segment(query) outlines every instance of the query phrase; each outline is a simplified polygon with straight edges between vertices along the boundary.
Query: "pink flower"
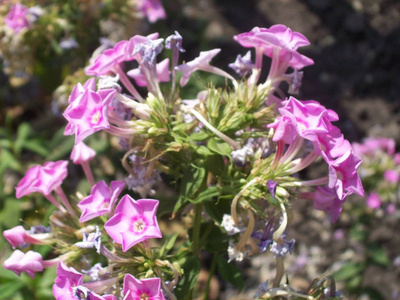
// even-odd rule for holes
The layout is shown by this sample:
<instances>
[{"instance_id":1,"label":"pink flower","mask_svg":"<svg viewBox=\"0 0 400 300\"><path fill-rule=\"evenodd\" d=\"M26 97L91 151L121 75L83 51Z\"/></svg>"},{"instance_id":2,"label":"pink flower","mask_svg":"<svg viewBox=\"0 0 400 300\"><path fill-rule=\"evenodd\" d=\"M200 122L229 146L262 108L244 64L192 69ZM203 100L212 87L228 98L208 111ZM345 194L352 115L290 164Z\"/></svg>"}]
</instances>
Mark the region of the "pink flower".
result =
<instances>
[{"instance_id":1,"label":"pink flower","mask_svg":"<svg viewBox=\"0 0 400 300\"><path fill-rule=\"evenodd\" d=\"M69 106L73 107L72 106L71 103L74 103L77 99L79 103L81 97L84 92L88 89L92 91L95 91L96 87L96 83L94 78L90 78L90 79L86 81L84 85L80 83L74 86L74 87L68 99ZM74 133L74 128L71 123L68 123L65 128L64 135L73 135Z\"/></svg>"},{"instance_id":2,"label":"pink flower","mask_svg":"<svg viewBox=\"0 0 400 300\"><path fill-rule=\"evenodd\" d=\"M340 131L340 129L335 126L328 124L328 132L321 134L317 134L317 138L314 142L314 148L317 154L321 155L329 164L330 161L342 156L351 149L351 144L345 139L344 139L343 135Z\"/></svg>"},{"instance_id":3,"label":"pink flower","mask_svg":"<svg viewBox=\"0 0 400 300\"><path fill-rule=\"evenodd\" d=\"M75 144L77 144L93 133L103 129L109 129L110 125L108 122L108 105L114 97L116 91L112 89L104 90L97 92L92 91L88 88L81 94L68 106L63 115L69 123L69 130L64 132L65 136L75 132Z\"/></svg>"},{"instance_id":4,"label":"pink flower","mask_svg":"<svg viewBox=\"0 0 400 300\"><path fill-rule=\"evenodd\" d=\"M83 279L83 275L71 267L67 267L63 262L59 262L57 269L57 276L55 280L55 284L53 286L53 294L56 300L71 300L82 299L105 300L114 300L116 299L114 295L106 295L102 296L98 295L84 286Z\"/></svg>"},{"instance_id":5,"label":"pink flower","mask_svg":"<svg viewBox=\"0 0 400 300\"><path fill-rule=\"evenodd\" d=\"M156 213L159 201L151 199L141 199L136 201L126 194L117 205L114 216L105 223L104 228L110 236L116 243L121 244L124 252L131 248L136 244L144 241L150 238L161 238L162 236L157 222Z\"/></svg>"},{"instance_id":6,"label":"pink flower","mask_svg":"<svg viewBox=\"0 0 400 300\"><path fill-rule=\"evenodd\" d=\"M341 200L339 199L335 190L328 187L329 186L317 187L314 196L314 209L321 210L327 213L330 217L332 224L336 222L339 216L342 209L341 206Z\"/></svg>"},{"instance_id":7,"label":"pink flower","mask_svg":"<svg viewBox=\"0 0 400 300\"><path fill-rule=\"evenodd\" d=\"M153 278L138 280L133 275L128 274L124 277L123 292L124 296L124 300L139 300L143 299L150 300L163 300L165 299L161 290L161 282L160 278Z\"/></svg>"},{"instance_id":8,"label":"pink flower","mask_svg":"<svg viewBox=\"0 0 400 300\"><path fill-rule=\"evenodd\" d=\"M177 66L176 69L177 70L182 73L182 76L180 81L180 85L183 86L187 83L192 73L196 71L197 70L208 70L209 64L213 57L217 55L221 50L222 49L214 49L212 50L200 52L199 56L193 60L187 63Z\"/></svg>"},{"instance_id":9,"label":"pink flower","mask_svg":"<svg viewBox=\"0 0 400 300\"><path fill-rule=\"evenodd\" d=\"M166 14L160 0L141 0L138 5L138 9L145 15L146 15L149 21L149 22L153 23L157 21L159 19L164 19L166 18Z\"/></svg>"},{"instance_id":10,"label":"pink flower","mask_svg":"<svg viewBox=\"0 0 400 300\"><path fill-rule=\"evenodd\" d=\"M103 179L92 187L90 195L79 202L78 207L82 210L82 214L80 218L80 222L85 222L96 217L106 214L111 213L120 193L125 185L124 181L112 181L110 185L111 190L107 185Z\"/></svg>"},{"instance_id":11,"label":"pink flower","mask_svg":"<svg viewBox=\"0 0 400 300\"><path fill-rule=\"evenodd\" d=\"M363 143L353 143L353 145L354 153L359 156L366 155L374 155L378 149L379 150L383 151L391 155L393 155L395 151L395 142L394 140L389 138L380 137L378 138L367 138L363 140Z\"/></svg>"},{"instance_id":12,"label":"pink flower","mask_svg":"<svg viewBox=\"0 0 400 300\"><path fill-rule=\"evenodd\" d=\"M43 167L39 165L36 165L28 169L25 175L18 184L16 188L16 197L19 198L28 195L33 192L37 192L41 193L46 196L50 194L54 190L61 185L63 180L67 177L67 169L68 161L57 161L55 162L46 162Z\"/></svg>"},{"instance_id":13,"label":"pink flower","mask_svg":"<svg viewBox=\"0 0 400 300\"><path fill-rule=\"evenodd\" d=\"M96 153L92 148L88 147L85 143L81 142L79 143L74 145L73 149L71 153L70 158L73 162L75 164L81 164L89 161L93 159L96 154Z\"/></svg>"},{"instance_id":14,"label":"pink flower","mask_svg":"<svg viewBox=\"0 0 400 300\"><path fill-rule=\"evenodd\" d=\"M372 209L377 209L381 206L382 202L382 201L378 193L374 192L371 192L368 196L366 200L366 205Z\"/></svg>"},{"instance_id":15,"label":"pink flower","mask_svg":"<svg viewBox=\"0 0 400 300\"><path fill-rule=\"evenodd\" d=\"M274 58L274 50L277 51L279 61L289 65L290 66L295 69L301 69L306 66L311 65L314 63L312 59L298 53L297 50L300 47L309 45L309 42L305 36L298 32L294 32L289 28L283 25L275 25L268 28L263 28L255 27L250 32L244 33L234 36L234 39L244 47L249 48L253 47L260 50L267 56Z\"/></svg>"},{"instance_id":16,"label":"pink flower","mask_svg":"<svg viewBox=\"0 0 400 300\"><path fill-rule=\"evenodd\" d=\"M156 68L158 81L161 82L168 82L170 79L169 63L169 59L167 58L157 64ZM127 75L132 78L135 79L136 84L139 86L147 86L146 77L143 73L142 73L140 68L136 68L127 72Z\"/></svg>"},{"instance_id":17,"label":"pink flower","mask_svg":"<svg viewBox=\"0 0 400 300\"><path fill-rule=\"evenodd\" d=\"M5 261L3 266L7 269L12 271L20 276L22 272L27 273L30 277L34 278L35 273L43 271L42 258L40 254L36 252L32 251L28 251L27 253L23 253L23 252L19 250L15 250L11 256Z\"/></svg>"},{"instance_id":18,"label":"pink flower","mask_svg":"<svg viewBox=\"0 0 400 300\"><path fill-rule=\"evenodd\" d=\"M315 101L300 101L291 96L287 101L283 102L284 106L278 109L282 116L277 118L275 122L268 125L267 128L274 128L275 132L273 139L275 141L283 140L285 143L290 144L294 141L297 136L313 141L317 140L317 134L324 134L328 132L328 127L331 121L337 120L337 115L332 111L327 109Z\"/></svg>"},{"instance_id":19,"label":"pink flower","mask_svg":"<svg viewBox=\"0 0 400 300\"><path fill-rule=\"evenodd\" d=\"M85 73L88 75L106 75L111 72L118 73L116 69L121 63L125 61L129 61L134 59L133 50L135 45L153 40L157 38L159 34L155 33L157 34L152 34L146 37L144 36L136 35L129 40L130 41L125 40L118 42L113 48L105 50L105 51L94 59L93 63L85 68Z\"/></svg>"},{"instance_id":20,"label":"pink flower","mask_svg":"<svg viewBox=\"0 0 400 300\"><path fill-rule=\"evenodd\" d=\"M21 4L17 3L17 4L12 5L9 13L5 16L4 20L5 24L9 27L16 33L17 33L23 29L29 27L29 22L27 16L29 9L25 6Z\"/></svg>"},{"instance_id":21,"label":"pink flower","mask_svg":"<svg viewBox=\"0 0 400 300\"><path fill-rule=\"evenodd\" d=\"M345 154L329 164L329 188L336 188L337 196L342 200L349 195L354 193L361 196L364 196L364 191L359 177L357 171L361 163L361 159L353 154L353 150L348 150Z\"/></svg>"},{"instance_id":22,"label":"pink flower","mask_svg":"<svg viewBox=\"0 0 400 300\"><path fill-rule=\"evenodd\" d=\"M399 181L399 176L400 178L398 171L394 170L386 170L384 173L384 177L385 181L386 181L390 183L395 184Z\"/></svg>"},{"instance_id":23,"label":"pink flower","mask_svg":"<svg viewBox=\"0 0 400 300\"><path fill-rule=\"evenodd\" d=\"M3 232L3 236L6 238L13 248L15 248L19 246L22 246L26 244L25 238L27 234L23 226L19 225L20 226L17 226L8 230L6 230Z\"/></svg>"}]
</instances>

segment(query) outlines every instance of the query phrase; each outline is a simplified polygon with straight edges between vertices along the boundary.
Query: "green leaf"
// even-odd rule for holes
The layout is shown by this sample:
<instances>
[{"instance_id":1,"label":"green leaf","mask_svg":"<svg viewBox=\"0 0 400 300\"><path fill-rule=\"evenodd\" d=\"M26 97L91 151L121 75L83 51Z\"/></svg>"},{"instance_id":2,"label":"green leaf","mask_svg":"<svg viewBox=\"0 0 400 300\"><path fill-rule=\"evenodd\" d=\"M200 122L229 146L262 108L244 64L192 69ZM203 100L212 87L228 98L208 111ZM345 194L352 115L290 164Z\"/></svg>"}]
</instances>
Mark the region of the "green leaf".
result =
<instances>
[{"instance_id":1,"label":"green leaf","mask_svg":"<svg viewBox=\"0 0 400 300\"><path fill-rule=\"evenodd\" d=\"M194 199L193 200L189 199L190 202L197 204L207 201L211 201L214 197L216 197L220 195L220 193L219 189L215 186L211 186L209 187L203 191Z\"/></svg>"},{"instance_id":2,"label":"green leaf","mask_svg":"<svg viewBox=\"0 0 400 300\"><path fill-rule=\"evenodd\" d=\"M19 220L21 215L20 204L20 200L16 200L15 198L9 198L5 199L5 204L3 209L0 214L0 221L5 227L10 228L14 227L20 224Z\"/></svg>"},{"instance_id":3,"label":"green leaf","mask_svg":"<svg viewBox=\"0 0 400 300\"><path fill-rule=\"evenodd\" d=\"M230 145L223 141L218 139L211 138L208 143L208 148L212 151L225 156L230 156L232 149Z\"/></svg>"},{"instance_id":4,"label":"green leaf","mask_svg":"<svg viewBox=\"0 0 400 300\"><path fill-rule=\"evenodd\" d=\"M345 280L351 279L359 274L364 271L365 267L365 265L360 263L347 263L349 264L345 265L336 272L333 275L336 281Z\"/></svg>"},{"instance_id":5,"label":"green leaf","mask_svg":"<svg viewBox=\"0 0 400 300\"><path fill-rule=\"evenodd\" d=\"M380 265L385 266L391 265L390 264L390 260L385 251L382 247L376 246L370 246L372 247L368 247L368 253L373 262Z\"/></svg>"},{"instance_id":6,"label":"green leaf","mask_svg":"<svg viewBox=\"0 0 400 300\"><path fill-rule=\"evenodd\" d=\"M199 146L196 150L197 153L203 156L207 156L214 155L214 152L210 151L207 147L203 146Z\"/></svg>"},{"instance_id":7,"label":"green leaf","mask_svg":"<svg viewBox=\"0 0 400 300\"><path fill-rule=\"evenodd\" d=\"M29 124L27 123L23 123L18 127L17 132L17 136L16 140L14 144L14 150L17 155L19 155L20 154L25 142L30 134L31 132L31 128Z\"/></svg>"},{"instance_id":8,"label":"green leaf","mask_svg":"<svg viewBox=\"0 0 400 300\"><path fill-rule=\"evenodd\" d=\"M74 143L74 138L71 136L66 136L57 144L55 144L52 148L51 146L51 142L50 147L52 150L48 156L45 158L48 160L53 161L61 159L70 154L72 150Z\"/></svg>"},{"instance_id":9,"label":"green leaf","mask_svg":"<svg viewBox=\"0 0 400 300\"><path fill-rule=\"evenodd\" d=\"M46 157L49 153L49 152L46 148L42 146L42 141L38 140L28 140L23 144L23 148L31 151L42 156Z\"/></svg>"},{"instance_id":10,"label":"green leaf","mask_svg":"<svg viewBox=\"0 0 400 300\"><path fill-rule=\"evenodd\" d=\"M230 214L231 202L232 198L228 199L223 199L221 198L216 201L205 202L205 208L208 215L215 221L219 223L221 222L224 214Z\"/></svg>"},{"instance_id":11,"label":"green leaf","mask_svg":"<svg viewBox=\"0 0 400 300\"><path fill-rule=\"evenodd\" d=\"M201 269L201 263L199 258L197 257L190 257L186 259L182 265L182 269L184 270L184 273L179 282L175 290L175 292L177 299L185 299L189 293L189 292L195 285L199 274Z\"/></svg>"},{"instance_id":12,"label":"green leaf","mask_svg":"<svg viewBox=\"0 0 400 300\"><path fill-rule=\"evenodd\" d=\"M24 287L25 283L22 281L18 279L13 281L2 283L0 286L0 299L5 299L9 298L17 293L17 291L23 287Z\"/></svg>"},{"instance_id":13,"label":"green leaf","mask_svg":"<svg viewBox=\"0 0 400 300\"><path fill-rule=\"evenodd\" d=\"M244 285L244 280L242 274L242 273L236 266L233 262L229 263L228 263L226 259L218 255L217 260L218 271L222 278L223 278L237 288L239 291L243 289Z\"/></svg>"},{"instance_id":14,"label":"green leaf","mask_svg":"<svg viewBox=\"0 0 400 300\"><path fill-rule=\"evenodd\" d=\"M185 174L184 175L182 183L182 189L183 193L180 193L185 197L189 199L193 199L193 198L195 194L198 190L202 184L204 180L206 174L206 170L204 168L200 168L196 166L192 166L192 168L189 168Z\"/></svg>"},{"instance_id":15,"label":"green leaf","mask_svg":"<svg viewBox=\"0 0 400 300\"><path fill-rule=\"evenodd\" d=\"M201 132L197 132L193 133L189 136L189 140L192 141L203 141L209 138L208 134L206 132L202 131Z\"/></svg>"},{"instance_id":16,"label":"green leaf","mask_svg":"<svg viewBox=\"0 0 400 300\"><path fill-rule=\"evenodd\" d=\"M22 167L20 163L14 156L11 152L6 149L1 149L0 171L0 173L1 173L8 168L17 171L21 171L22 169Z\"/></svg>"},{"instance_id":17,"label":"green leaf","mask_svg":"<svg viewBox=\"0 0 400 300\"><path fill-rule=\"evenodd\" d=\"M171 235L161 248L160 251L160 256L163 257L168 254L168 252L172 249L175 244L176 240L179 235L179 233L174 233L176 234Z\"/></svg>"}]
</instances>

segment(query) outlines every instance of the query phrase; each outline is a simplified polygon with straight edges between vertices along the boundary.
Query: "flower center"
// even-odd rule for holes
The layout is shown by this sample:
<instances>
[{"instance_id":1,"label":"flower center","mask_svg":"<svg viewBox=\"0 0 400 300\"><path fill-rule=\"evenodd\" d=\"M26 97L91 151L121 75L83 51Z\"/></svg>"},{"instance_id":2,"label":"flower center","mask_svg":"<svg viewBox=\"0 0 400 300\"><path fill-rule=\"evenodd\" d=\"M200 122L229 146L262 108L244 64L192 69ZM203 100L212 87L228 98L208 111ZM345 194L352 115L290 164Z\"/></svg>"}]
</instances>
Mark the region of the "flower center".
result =
<instances>
[{"instance_id":1,"label":"flower center","mask_svg":"<svg viewBox=\"0 0 400 300\"><path fill-rule=\"evenodd\" d=\"M142 232L144 230L145 226L145 224L142 219L138 219L140 220L136 220L133 225L133 230L136 232ZM143 299L145 299L144 297Z\"/></svg>"},{"instance_id":2,"label":"flower center","mask_svg":"<svg viewBox=\"0 0 400 300\"><path fill-rule=\"evenodd\" d=\"M138 299L143 300L149 300L149 295L146 293L141 293L139 297L141 297Z\"/></svg>"},{"instance_id":3,"label":"flower center","mask_svg":"<svg viewBox=\"0 0 400 300\"><path fill-rule=\"evenodd\" d=\"M97 124L99 121L101 117L101 113L102 112L98 111L96 112L92 115L91 122L93 124Z\"/></svg>"}]
</instances>

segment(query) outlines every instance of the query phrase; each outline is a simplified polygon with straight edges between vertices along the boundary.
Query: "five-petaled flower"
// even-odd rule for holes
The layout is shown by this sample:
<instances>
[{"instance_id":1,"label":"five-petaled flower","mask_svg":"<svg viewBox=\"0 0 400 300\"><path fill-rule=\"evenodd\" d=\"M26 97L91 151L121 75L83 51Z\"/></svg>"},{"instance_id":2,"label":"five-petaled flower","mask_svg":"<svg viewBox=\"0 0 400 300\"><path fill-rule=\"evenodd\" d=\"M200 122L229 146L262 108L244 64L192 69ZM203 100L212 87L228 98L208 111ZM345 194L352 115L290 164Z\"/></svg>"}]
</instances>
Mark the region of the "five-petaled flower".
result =
<instances>
[{"instance_id":1,"label":"five-petaled flower","mask_svg":"<svg viewBox=\"0 0 400 300\"><path fill-rule=\"evenodd\" d=\"M124 296L124 300L163 300L165 299L162 292L161 287L161 282L160 278L151 278L139 280L133 276L128 273L124 278L123 292Z\"/></svg>"},{"instance_id":2,"label":"five-petaled flower","mask_svg":"<svg viewBox=\"0 0 400 300\"><path fill-rule=\"evenodd\" d=\"M50 194L54 190L61 185L63 181L67 175L67 169L68 161L59 161L53 162L49 161L51 162L47 162L42 166L36 165L28 169L25 175L18 184L16 188L16 197L19 198L28 195L33 192L39 192L46 196Z\"/></svg>"},{"instance_id":3,"label":"five-petaled flower","mask_svg":"<svg viewBox=\"0 0 400 300\"><path fill-rule=\"evenodd\" d=\"M79 202L78 207L82 210L82 214L80 218L80 222L86 222L92 219L102 215L111 213L114 206L118 199L118 197L122 190L125 185L124 181L112 181L110 184L111 189L109 188L104 180L102 180L94 185L89 196L88 196Z\"/></svg>"},{"instance_id":4,"label":"five-petaled flower","mask_svg":"<svg viewBox=\"0 0 400 300\"><path fill-rule=\"evenodd\" d=\"M126 194L117 205L114 216L107 221L104 226L105 229L110 236L116 243L121 244L124 252L126 251L138 243L142 242L150 238L161 238L162 236L157 222L156 213L158 207L159 201L151 199L140 199L136 201Z\"/></svg>"}]
</instances>

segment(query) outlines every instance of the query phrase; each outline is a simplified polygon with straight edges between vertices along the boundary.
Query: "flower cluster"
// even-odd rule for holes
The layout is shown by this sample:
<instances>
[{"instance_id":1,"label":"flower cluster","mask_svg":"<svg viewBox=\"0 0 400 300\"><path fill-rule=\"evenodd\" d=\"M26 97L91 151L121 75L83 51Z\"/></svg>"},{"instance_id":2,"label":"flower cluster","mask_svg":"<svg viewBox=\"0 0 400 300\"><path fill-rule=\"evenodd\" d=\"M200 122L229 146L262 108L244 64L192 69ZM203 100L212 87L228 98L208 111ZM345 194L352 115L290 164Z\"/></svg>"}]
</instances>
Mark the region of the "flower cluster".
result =
<instances>
[{"instance_id":1,"label":"flower cluster","mask_svg":"<svg viewBox=\"0 0 400 300\"><path fill-rule=\"evenodd\" d=\"M32 167L17 186L17 198L39 191L58 208L50 217L51 231L42 239L20 227L6 231L4 235L14 247L37 242L54 243L57 255L58 269L53 292L56 299L182 299L193 293L200 265L199 253L206 250L215 256L227 255L227 262L270 251L277 261L277 273L272 289L277 292L283 275L283 258L294 249L295 241L287 232L292 202L301 197L312 200L315 208L326 212L332 221L336 222L346 197L352 194L363 195L363 188L357 172L361 161L333 122L339 120L336 113L313 100L301 101L292 96L285 98L280 87L282 82L287 82L289 94L296 92L301 85L301 69L314 63L311 59L299 53L297 49L310 43L304 36L281 24L268 28L256 28L233 38L245 48L255 48L255 62L251 58L251 52L239 56L230 66L240 75L239 79L210 63L221 49L205 51L191 61L179 65L179 55L184 52L182 38L177 31L165 41L156 33L146 36L137 35L117 43L113 47L95 55L85 70L90 79L75 86L68 100L68 106L63 115L68 122L64 135L75 135L75 145L71 155L72 162L81 165L92 189L89 195L76 198L65 194L60 186L67 175L67 161L50 162ZM84 144L99 130L119 138L123 152L122 163L127 175L125 181L95 181L89 162L95 158L95 151ZM183 89L196 71L211 72L227 79L228 87L216 87L211 84L191 99L181 99L177 81ZM16 265L14 261L23 254L17 250L4 266L17 273L26 272L30 275L50 265L31 252ZM87 273L93 275L87 282L78 270L80 256L94 249L108 261L104 267L94 264ZM184 236L175 235L164 238L158 222L187 216L189 220ZM309 180L301 180L297 174L317 160L325 161L326 175ZM270 73L264 82L260 79L264 54L272 59ZM165 45L172 53L171 59L158 61ZM168 219L157 213L160 202ZM126 182L130 191L119 199ZM163 201L145 198L156 193ZM126 72L124 68L125 61L135 68ZM161 181L169 190L168 194L159 188ZM134 200L133 195L139 194L143 199ZM263 293L268 294L269 288L264 286ZM289 296L294 291L286 289ZM294 73L287 73L290 67Z\"/></svg>"},{"instance_id":2,"label":"flower cluster","mask_svg":"<svg viewBox=\"0 0 400 300\"><path fill-rule=\"evenodd\" d=\"M122 37L113 37L109 27L114 27L118 23L113 16L116 12L124 16L121 20L121 27L127 27L125 22L132 24L132 21L138 20L144 17L152 23L167 17L160 0L151 0L129 1L125 3L109 3L103 0L96 0L85 3L76 0L72 0L67 3L51 1L32 6L32 1L22 0L24 1L3 1L0 11L0 18L2 25L0 29L0 56L3 61L5 73L10 76L10 83L16 86L26 83L30 78L38 63L43 63L47 66L53 64L68 63L76 69L76 65L81 65L88 55L86 47L92 49L98 42L99 37L103 37L101 48L113 47L114 40ZM97 28L95 29L87 30L87 24L96 24ZM103 23L110 26L98 26L101 15ZM131 34L131 32L127 33L121 30L122 36ZM79 59L66 58L70 56L83 58ZM99 36L93 32L101 32L101 36Z\"/></svg>"},{"instance_id":3,"label":"flower cluster","mask_svg":"<svg viewBox=\"0 0 400 300\"><path fill-rule=\"evenodd\" d=\"M366 201L367 206L374 210L382 209L389 214L393 213L396 211L400 196L398 187L400 178L400 153L395 153L395 141L392 139L381 137L371 137L363 140L363 143L353 143L354 152L363 159L363 164L360 170L360 176L365 186L367 194Z\"/></svg>"}]
</instances>

